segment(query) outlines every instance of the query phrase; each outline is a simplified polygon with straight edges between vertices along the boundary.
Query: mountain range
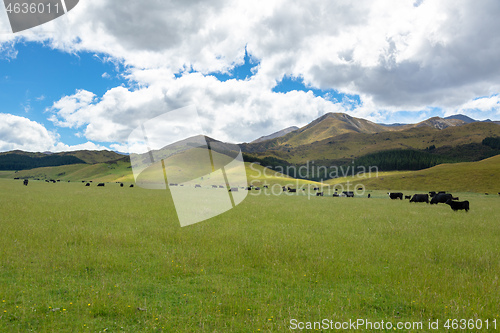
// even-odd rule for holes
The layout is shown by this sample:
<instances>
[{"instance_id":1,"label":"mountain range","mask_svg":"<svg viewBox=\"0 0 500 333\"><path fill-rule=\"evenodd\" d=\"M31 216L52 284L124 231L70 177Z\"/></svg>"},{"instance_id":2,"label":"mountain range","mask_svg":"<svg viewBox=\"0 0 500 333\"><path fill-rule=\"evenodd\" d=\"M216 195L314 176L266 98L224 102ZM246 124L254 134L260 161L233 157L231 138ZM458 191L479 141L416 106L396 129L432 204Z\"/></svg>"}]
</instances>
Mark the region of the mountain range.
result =
<instances>
[{"instance_id":1,"label":"mountain range","mask_svg":"<svg viewBox=\"0 0 500 333\"><path fill-rule=\"evenodd\" d=\"M447 162L462 162L477 161L500 154L500 149L496 142L500 136L500 123L491 121L478 121L462 115L458 115L444 118L434 117L415 124L378 124L365 119L353 117L343 113L328 113L300 128L290 127L247 143L239 144L245 160L276 168L292 165L304 165L312 161L318 166L338 166L356 164L384 165L385 170L417 170ZM80 151L56 153L35 153L18 151L0 153L0 170L23 170L44 167L55 167L67 165L93 165L107 163L105 168L87 168L86 178L90 177L92 170L106 170L114 168L117 164L124 170L130 169L130 157L111 151ZM219 141L207 137L211 146Z\"/></svg>"}]
</instances>

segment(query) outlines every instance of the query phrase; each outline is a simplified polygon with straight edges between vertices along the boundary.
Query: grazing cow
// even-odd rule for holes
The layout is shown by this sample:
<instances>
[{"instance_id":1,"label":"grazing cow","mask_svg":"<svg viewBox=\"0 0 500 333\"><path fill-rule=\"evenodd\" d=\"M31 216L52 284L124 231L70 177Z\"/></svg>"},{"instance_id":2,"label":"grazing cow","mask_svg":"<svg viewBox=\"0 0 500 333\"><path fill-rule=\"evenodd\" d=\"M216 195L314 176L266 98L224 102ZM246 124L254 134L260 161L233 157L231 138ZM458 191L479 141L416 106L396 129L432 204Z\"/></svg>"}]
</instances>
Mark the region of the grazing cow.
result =
<instances>
[{"instance_id":1,"label":"grazing cow","mask_svg":"<svg viewBox=\"0 0 500 333\"><path fill-rule=\"evenodd\" d=\"M122 183L120 183L120 187L124 187L124 184Z\"/></svg>"},{"instance_id":2,"label":"grazing cow","mask_svg":"<svg viewBox=\"0 0 500 333\"><path fill-rule=\"evenodd\" d=\"M49 180L45 180L45 182L49 183Z\"/></svg>"},{"instance_id":3,"label":"grazing cow","mask_svg":"<svg viewBox=\"0 0 500 333\"><path fill-rule=\"evenodd\" d=\"M334 197L339 197L339 194L337 193L335 193L331 196Z\"/></svg>"},{"instance_id":4,"label":"grazing cow","mask_svg":"<svg viewBox=\"0 0 500 333\"><path fill-rule=\"evenodd\" d=\"M368 198L371 198L371 194L368 194Z\"/></svg>"},{"instance_id":5,"label":"grazing cow","mask_svg":"<svg viewBox=\"0 0 500 333\"><path fill-rule=\"evenodd\" d=\"M51 182L55 184L57 182L55 180L51 180Z\"/></svg>"},{"instance_id":6,"label":"grazing cow","mask_svg":"<svg viewBox=\"0 0 500 333\"><path fill-rule=\"evenodd\" d=\"M399 192L390 192L389 194L388 192L390 199L395 200L393 199L398 199L403 200L403 193Z\"/></svg>"},{"instance_id":7,"label":"grazing cow","mask_svg":"<svg viewBox=\"0 0 500 333\"><path fill-rule=\"evenodd\" d=\"M430 204L446 203L447 200L451 200L452 198L452 194L440 193L438 193L431 199Z\"/></svg>"},{"instance_id":8,"label":"grazing cow","mask_svg":"<svg viewBox=\"0 0 500 333\"><path fill-rule=\"evenodd\" d=\"M218 188L218 186L216 185L212 185L212 188ZM173 186L173 185L172 184L172 186Z\"/></svg>"},{"instance_id":9,"label":"grazing cow","mask_svg":"<svg viewBox=\"0 0 500 333\"><path fill-rule=\"evenodd\" d=\"M490 195L487 193L485 193L485 195Z\"/></svg>"},{"instance_id":10,"label":"grazing cow","mask_svg":"<svg viewBox=\"0 0 500 333\"><path fill-rule=\"evenodd\" d=\"M445 202L445 203L449 205L451 208L451 209L455 211L460 210L465 210L467 213L469 209L469 201L461 201L463 202L457 201L453 201L450 199Z\"/></svg>"},{"instance_id":11,"label":"grazing cow","mask_svg":"<svg viewBox=\"0 0 500 333\"><path fill-rule=\"evenodd\" d=\"M103 183L98 183L97 187L98 186L99 187L103 187L106 185Z\"/></svg>"},{"instance_id":12,"label":"grazing cow","mask_svg":"<svg viewBox=\"0 0 500 333\"><path fill-rule=\"evenodd\" d=\"M251 189L251 187L246 187L245 189L248 191L252 190Z\"/></svg>"},{"instance_id":13,"label":"grazing cow","mask_svg":"<svg viewBox=\"0 0 500 333\"><path fill-rule=\"evenodd\" d=\"M288 188L288 192L293 193L297 192L296 191L296 189Z\"/></svg>"},{"instance_id":14,"label":"grazing cow","mask_svg":"<svg viewBox=\"0 0 500 333\"><path fill-rule=\"evenodd\" d=\"M313 190L315 191L319 191L319 187L314 187Z\"/></svg>"},{"instance_id":15,"label":"grazing cow","mask_svg":"<svg viewBox=\"0 0 500 333\"><path fill-rule=\"evenodd\" d=\"M17 177L15 178L13 179L15 180L19 180L21 178Z\"/></svg>"},{"instance_id":16,"label":"grazing cow","mask_svg":"<svg viewBox=\"0 0 500 333\"><path fill-rule=\"evenodd\" d=\"M201 185L197 184L195 184L195 188L201 188Z\"/></svg>"},{"instance_id":17,"label":"grazing cow","mask_svg":"<svg viewBox=\"0 0 500 333\"><path fill-rule=\"evenodd\" d=\"M354 197L354 192L352 191L343 191L342 194L343 194L347 197Z\"/></svg>"},{"instance_id":18,"label":"grazing cow","mask_svg":"<svg viewBox=\"0 0 500 333\"><path fill-rule=\"evenodd\" d=\"M282 192L283 190L284 192L288 190L287 189L284 185L282 188Z\"/></svg>"},{"instance_id":19,"label":"grazing cow","mask_svg":"<svg viewBox=\"0 0 500 333\"><path fill-rule=\"evenodd\" d=\"M90 186L90 183L86 183L85 186Z\"/></svg>"},{"instance_id":20,"label":"grazing cow","mask_svg":"<svg viewBox=\"0 0 500 333\"><path fill-rule=\"evenodd\" d=\"M260 190L260 187L255 187L254 190Z\"/></svg>"},{"instance_id":21,"label":"grazing cow","mask_svg":"<svg viewBox=\"0 0 500 333\"><path fill-rule=\"evenodd\" d=\"M57 181L58 182L60 182L59 178Z\"/></svg>"},{"instance_id":22,"label":"grazing cow","mask_svg":"<svg viewBox=\"0 0 500 333\"><path fill-rule=\"evenodd\" d=\"M265 185L262 187L268 189L268 185Z\"/></svg>"},{"instance_id":23,"label":"grazing cow","mask_svg":"<svg viewBox=\"0 0 500 333\"><path fill-rule=\"evenodd\" d=\"M361 191L363 191L363 189L364 188L360 187L356 190Z\"/></svg>"},{"instance_id":24,"label":"grazing cow","mask_svg":"<svg viewBox=\"0 0 500 333\"><path fill-rule=\"evenodd\" d=\"M429 203L429 195L427 194L414 194L410 201L410 203L415 202L424 202Z\"/></svg>"},{"instance_id":25,"label":"grazing cow","mask_svg":"<svg viewBox=\"0 0 500 333\"><path fill-rule=\"evenodd\" d=\"M409 196L405 195L404 197L405 201L407 199L411 199L411 195Z\"/></svg>"},{"instance_id":26,"label":"grazing cow","mask_svg":"<svg viewBox=\"0 0 500 333\"><path fill-rule=\"evenodd\" d=\"M27 186L29 181L27 180L29 179L24 179L23 184L23 185Z\"/></svg>"},{"instance_id":27,"label":"grazing cow","mask_svg":"<svg viewBox=\"0 0 500 333\"><path fill-rule=\"evenodd\" d=\"M134 184L132 184L128 187L133 188L134 186Z\"/></svg>"},{"instance_id":28,"label":"grazing cow","mask_svg":"<svg viewBox=\"0 0 500 333\"><path fill-rule=\"evenodd\" d=\"M318 192L317 191L316 196L324 196L324 192Z\"/></svg>"},{"instance_id":29,"label":"grazing cow","mask_svg":"<svg viewBox=\"0 0 500 333\"><path fill-rule=\"evenodd\" d=\"M238 188L236 187L232 187L234 188L230 188L229 191L230 192L238 192Z\"/></svg>"}]
</instances>

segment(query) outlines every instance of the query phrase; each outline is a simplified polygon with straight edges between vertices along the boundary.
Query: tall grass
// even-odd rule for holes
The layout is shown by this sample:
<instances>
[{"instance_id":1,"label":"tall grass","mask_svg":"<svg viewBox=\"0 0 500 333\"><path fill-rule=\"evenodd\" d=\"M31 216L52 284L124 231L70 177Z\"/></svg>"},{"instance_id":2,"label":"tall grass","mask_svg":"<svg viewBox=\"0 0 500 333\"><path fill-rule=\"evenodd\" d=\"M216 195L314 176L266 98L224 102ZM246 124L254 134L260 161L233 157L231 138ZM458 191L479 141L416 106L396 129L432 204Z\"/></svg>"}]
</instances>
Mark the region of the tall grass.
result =
<instances>
[{"instance_id":1,"label":"tall grass","mask_svg":"<svg viewBox=\"0 0 500 333\"><path fill-rule=\"evenodd\" d=\"M120 187L116 184L107 184L105 188L89 187L74 183L51 184L33 181L26 187L19 181L0 179L0 332L12 332L32 330L38 332L94 332L105 331L228 332L287 331L292 317L305 322L324 319L341 320L361 318L397 321L460 318L499 319L500 230L498 197L460 193L461 198L471 200L471 212L453 212L447 205L410 204L406 201L391 201L381 192L373 192L373 199L294 196L250 196L236 208L217 217L185 228L180 228L169 192Z\"/></svg>"}]
</instances>

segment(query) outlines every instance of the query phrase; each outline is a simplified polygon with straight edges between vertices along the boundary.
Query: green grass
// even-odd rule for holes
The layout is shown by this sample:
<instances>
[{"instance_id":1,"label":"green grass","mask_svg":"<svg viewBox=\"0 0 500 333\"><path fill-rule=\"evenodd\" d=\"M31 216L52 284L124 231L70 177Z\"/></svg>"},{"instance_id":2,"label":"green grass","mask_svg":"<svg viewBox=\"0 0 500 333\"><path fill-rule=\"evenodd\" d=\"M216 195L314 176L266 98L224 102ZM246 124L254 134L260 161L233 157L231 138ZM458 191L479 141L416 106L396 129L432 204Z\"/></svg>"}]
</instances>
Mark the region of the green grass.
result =
<instances>
[{"instance_id":1,"label":"green grass","mask_svg":"<svg viewBox=\"0 0 500 333\"><path fill-rule=\"evenodd\" d=\"M294 196L250 196L236 208L212 219L180 229L169 192L122 187L108 183L105 188L88 187L75 183L49 184L32 180L27 188L19 181L0 179L0 332L97 332L106 330L113 332L240 332L288 331L290 320L311 321L324 319L343 320L363 318L396 322L459 318L500 319L498 273L500 269L499 197L465 193L456 193L471 202L471 212L453 212L447 205L410 204L406 201L390 201L383 192L372 191L373 199Z\"/></svg>"}]
</instances>

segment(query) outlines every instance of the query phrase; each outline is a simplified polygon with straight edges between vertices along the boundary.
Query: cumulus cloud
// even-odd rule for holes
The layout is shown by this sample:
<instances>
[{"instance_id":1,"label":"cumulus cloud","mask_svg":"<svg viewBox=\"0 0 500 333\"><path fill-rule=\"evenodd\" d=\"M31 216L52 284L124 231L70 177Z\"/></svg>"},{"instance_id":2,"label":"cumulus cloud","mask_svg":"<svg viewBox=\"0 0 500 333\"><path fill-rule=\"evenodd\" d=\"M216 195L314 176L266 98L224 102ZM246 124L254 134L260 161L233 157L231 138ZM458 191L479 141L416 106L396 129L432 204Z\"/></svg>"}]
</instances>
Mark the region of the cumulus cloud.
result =
<instances>
[{"instance_id":1,"label":"cumulus cloud","mask_svg":"<svg viewBox=\"0 0 500 333\"><path fill-rule=\"evenodd\" d=\"M231 142L252 141L260 134L279 130L284 126L303 124L328 112L343 112L347 110L341 102L335 103L316 96L311 92L293 91L285 94L273 92L262 88L257 80L229 80L222 83L212 76L205 76L199 73L191 73L169 81L153 80L155 84L134 90L118 87L110 90L98 100L91 92L79 91L71 96L67 96L56 102L51 109L52 115L50 119L60 126L82 128L84 135L90 140L104 142L125 142L131 131L145 122L167 112L191 105L197 108L204 133L217 139ZM194 120L186 118L187 123ZM87 103L80 103L83 99Z\"/></svg>"},{"instance_id":2,"label":"cumulus cloud","mask_svg":"<svg viewBox=\"0 0 500 333\"><path fill-rule=\"evenodd\" d=\"M4 113L0 113L0 151L20 150L40 152L47 151L57 152L61 151L84 150L82 149L95 150L110 150L107 147L89 142L82 144L72 146L61 143L57 134L49 131L41 124L26 118Z\"/></svg>"},{"instance_id":3,"label":"cumulus cloud","mask_svg":"<svg viewBox=\"0 0 500 333\"><path fill-rule=\"evenodd\" d=\"M88 91L79 91L56 102L51 109L51 119L57 126L79 128L88 139L103 142L123 142L130 131L139 123L164 112L188 105L196 105L214 137L224 140L247 141L291 125L301 125L328 111L342 112L348 110L351 114L377 120L391 118L386 114L404 111L423 111L439 107L447 112L485 112L491 101L477 101L479 96L497 96L500 89L500 19L500 1L486 0L479 4L472 0L414 1L386 0L335 1L311 0L306 3L300 0L252 1L134 1L88 0L81 2L67 15L48 24L45 30L30 30L18 35L20 39L47 42L55 48L69 52L87 51L99 53L124 64L131 87L114 87L99 97ZM353 109L305 92L273 93L272 89L285 75L302 79L307 86L359 96L361 104ZM221 82L206 74L216 72L225 73L244 62L245 50L259 62L254 77L244 81L232 80ZM0 49L7 49L14 37L4 40Z\"/></svg>"}]
</instances>

